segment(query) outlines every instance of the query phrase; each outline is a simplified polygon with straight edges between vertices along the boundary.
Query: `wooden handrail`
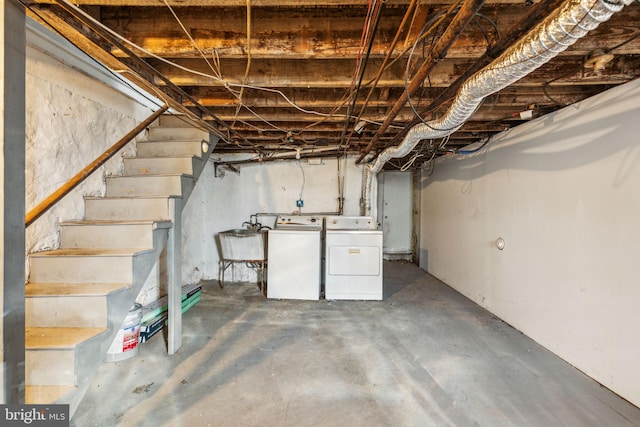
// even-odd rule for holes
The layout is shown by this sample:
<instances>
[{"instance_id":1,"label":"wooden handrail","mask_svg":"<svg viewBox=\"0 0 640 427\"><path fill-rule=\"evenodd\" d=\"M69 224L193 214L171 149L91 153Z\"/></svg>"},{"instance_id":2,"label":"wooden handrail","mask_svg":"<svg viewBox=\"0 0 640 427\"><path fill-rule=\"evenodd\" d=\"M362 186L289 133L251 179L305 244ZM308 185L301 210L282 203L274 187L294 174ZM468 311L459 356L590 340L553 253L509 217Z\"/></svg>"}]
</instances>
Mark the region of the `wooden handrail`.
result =
<instances>
[{"instance_id":1,"label":"wooden handrail","mask_svg":"<svg viewBox=\"0 0 640 427\"><path fill-rule=\"evenodd\" d=\"M168 109L168 106L165 104L137 126L102 154L36 206L27 213L25 217L25 226L27 227L31 224L90 175L107 161L136 136Z\"/></svg>"}]
</instances>

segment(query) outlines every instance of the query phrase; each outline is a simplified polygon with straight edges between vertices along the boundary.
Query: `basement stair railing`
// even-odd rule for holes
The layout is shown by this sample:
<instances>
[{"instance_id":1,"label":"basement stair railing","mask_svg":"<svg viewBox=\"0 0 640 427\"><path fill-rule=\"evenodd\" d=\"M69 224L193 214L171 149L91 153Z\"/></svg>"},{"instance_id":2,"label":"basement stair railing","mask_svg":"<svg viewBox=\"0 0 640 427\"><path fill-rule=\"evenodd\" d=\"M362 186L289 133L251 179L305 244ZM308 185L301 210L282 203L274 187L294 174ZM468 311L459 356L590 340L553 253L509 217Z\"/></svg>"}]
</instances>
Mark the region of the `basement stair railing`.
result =
<instances>
[{"instance_id":1,"label":"basement stair railing","mask_svg":"<svg viewBox=\"0 0 640 427\"><path fill-rule=\"evenodd\" d=\"M25 217L25 226L28 227L37 219L46 212L71 191L116 154L136 136L145 129L162 114L169 108L166 104L159 109L138 125L112 146L50 195L27 213Z\"/></svg>"},{"instance_id":2,"label":"basement stair railing","mask_svg":"<svg viewBox=\"0 0 640 427\"><path fill-rule=\"evenodd\" d=\"M181 299L181 256L181 222L182 200L173 198L173 223L169 230L167 243L168 311L168 352L171 356L182 346L182 322ZM97 158L27 213L25 217L25 227L29 227L32 223L46 212L118 152L136 136L145 129L170 107L165 104L134 128Z\"/></svg>"}]
</instances>

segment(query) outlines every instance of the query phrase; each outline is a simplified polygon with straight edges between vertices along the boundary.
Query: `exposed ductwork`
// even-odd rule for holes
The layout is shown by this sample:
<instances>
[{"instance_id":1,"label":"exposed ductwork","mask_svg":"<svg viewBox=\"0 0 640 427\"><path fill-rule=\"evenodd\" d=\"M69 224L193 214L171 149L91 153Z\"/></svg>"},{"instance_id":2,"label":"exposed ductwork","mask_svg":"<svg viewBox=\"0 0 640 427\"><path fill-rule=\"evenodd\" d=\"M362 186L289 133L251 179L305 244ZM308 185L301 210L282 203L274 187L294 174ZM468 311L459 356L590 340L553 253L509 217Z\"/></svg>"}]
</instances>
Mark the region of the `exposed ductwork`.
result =
<instances>
[{"instance_id":1,"label":"exposed ductwork","mask_svg":"<svg viewBox=\"0 0 640 427\"><path fill-rule=\"evenodd\" d=\"M414 126L398 146L391 147L382 152L374 162L365 166L363 181L361 205L361 215L371 216L372 196L373 179L389 159L405 157L421 140L441 138L451 134L461 127L474 113L486 97L505 88L533 71L566 49L589 32L631 3L634 0L568 0L552 14L485 68L474 75L462 85L449 109L442 118Z\"/></svg>"}]
</instances>

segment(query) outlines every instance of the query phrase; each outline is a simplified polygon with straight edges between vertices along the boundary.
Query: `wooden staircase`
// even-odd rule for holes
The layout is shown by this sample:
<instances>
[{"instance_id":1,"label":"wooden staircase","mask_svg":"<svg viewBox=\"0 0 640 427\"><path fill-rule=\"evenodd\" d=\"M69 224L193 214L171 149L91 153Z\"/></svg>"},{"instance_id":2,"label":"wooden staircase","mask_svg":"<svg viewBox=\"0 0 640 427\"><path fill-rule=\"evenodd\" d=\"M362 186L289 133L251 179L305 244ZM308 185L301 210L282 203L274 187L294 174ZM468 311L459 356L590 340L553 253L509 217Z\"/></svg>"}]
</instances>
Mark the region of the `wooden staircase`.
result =
<instances>
[{"instance_id":1,"label":"wooden staircase","mask_svg":"<svg viewBox=\"0 0 640 427\"><path fill-rule=\"evenodd\" d=\"M74 413L104 357L115 335L167 243L169 230L173 225L178 207L184 206L215 144L206 132L190 126L178 117L161 116L158 126L149 127L148 141L137 142L137 157L124 159L124 176L106 177L106 197L85 197L85 220L60 223L60 249L29 254L30 273L26 289L26 402L34 404L65 403L70 404L70 414ZM202 151L202 140L209 142L207 151Z\"/></svg>"}]
</instances>

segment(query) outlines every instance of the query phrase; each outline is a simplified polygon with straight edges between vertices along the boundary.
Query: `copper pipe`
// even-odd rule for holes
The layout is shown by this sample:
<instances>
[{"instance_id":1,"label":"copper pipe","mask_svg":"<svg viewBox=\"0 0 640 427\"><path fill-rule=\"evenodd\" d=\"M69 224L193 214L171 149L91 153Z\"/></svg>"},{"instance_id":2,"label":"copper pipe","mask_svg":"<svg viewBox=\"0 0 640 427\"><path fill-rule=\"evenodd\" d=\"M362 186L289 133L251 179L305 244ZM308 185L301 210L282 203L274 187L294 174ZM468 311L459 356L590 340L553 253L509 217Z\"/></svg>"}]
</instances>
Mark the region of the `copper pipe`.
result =
<instances>
[{"instance_id":1,"label":"copper pipe","mask_svg":"<svg viewBox=\"0 0 640 427\"><path fill-rule=\"evenodd\" d=\"M396 45L415 7L417 0L412 0L408 7L392 42L379 69L377 74L372 82L366 98L360 110L360 112L355 122L359 121L363 114L376 86L380 79L392 55ZM353 133L352 131L347 140L347 145Z\"/></svg>"},{"instance_id":2,"label":"copper pipe","mask_svg":"<svg viewBox=\"0 0 640 427\"><path fill-rule=\"evenodd\" d=\"M386 130L406 103L409 96L415 94L438 61L444 58L448 50L468 24L469 24L484 3L484 0L467 0L462 5L459 11L448 26L445 31L419 69L410 84L408 88L396 102L383 123L366 147L364 152L355 163L361 162L365 156L372 148L379 138Z\"/></svg>"},{"instance_id":3,"label":"copper pipe","mask_svg":"<svg viewBox=\"0 0 640 427\"><path fill-rule=\"evenodd\" d=\"M349 124L350 124L351 116L356 105L358 94L360 90L366 67L368 63L380 20L382 13L382 7L383 3L379 3L380 5L378 9L367 50L362 67L361 67L357 85L353 94L353 98L347 112L343 130L340 138L341 142L346 142L345 138Z\"/></svg>"},{"instance_id":4,"label":"copper pipe","mask_svg":"<svg viewBox=\"0 0 640 427\"><path fill-rule=\"evenodd\" d=\"M168 105L163 105L162 107L138 125L96 159L69 180L27 213L25 217L25 226L27 227L47 211L55 204L82 182L90 175L112 157L142 131L168 109Z\"/></svg>"}]
</instances>

